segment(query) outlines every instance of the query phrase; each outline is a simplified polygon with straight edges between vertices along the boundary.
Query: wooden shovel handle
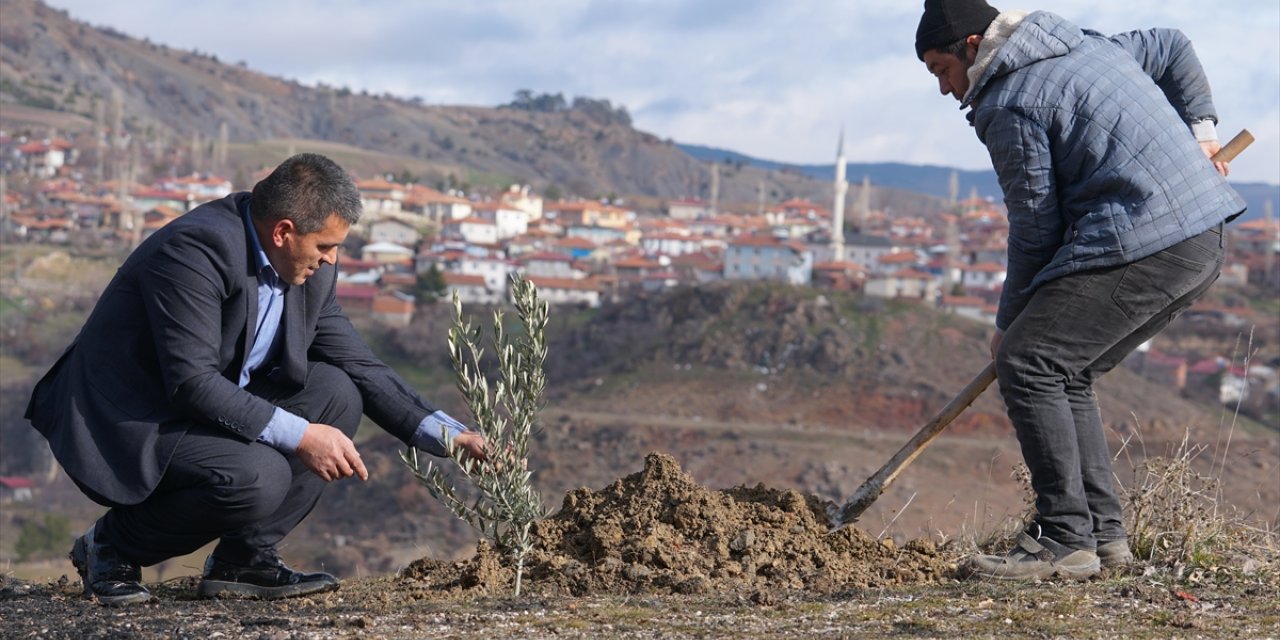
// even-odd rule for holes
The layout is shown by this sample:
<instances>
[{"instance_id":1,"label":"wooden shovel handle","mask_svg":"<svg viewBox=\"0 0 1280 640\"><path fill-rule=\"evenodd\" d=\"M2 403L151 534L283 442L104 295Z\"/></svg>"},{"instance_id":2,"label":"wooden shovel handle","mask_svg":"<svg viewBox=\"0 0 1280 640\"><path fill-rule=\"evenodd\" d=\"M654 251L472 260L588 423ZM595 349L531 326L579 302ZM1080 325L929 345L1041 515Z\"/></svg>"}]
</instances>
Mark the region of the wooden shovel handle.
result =
<instances>
[{"instance_id":1,"label":"wooden shovel handle","mask_svg":"<svg viewBox=\"0 0 1280 640\"><path fill-rule=\"evenodd\" d=\"M1215 154L1210 158L1214 162L1231 162L1241 152L1251 144L1255 139L1253 135L1246 129L1243 129Z\"/></svg>"},{"instance_id":2,"label":"wooden shovel handle","mask_svg":"<svg viewBox=\"0 0 1280 640\"><path fill-rule=\"evenodd\" d=\"M884 466L867 480L841 508L831 510L833 530L855 521L923 450L936 437L961 413L978 398L996 378L995 365L992 361L972 381L900 449Z\"/></svg>"}]
</instances>

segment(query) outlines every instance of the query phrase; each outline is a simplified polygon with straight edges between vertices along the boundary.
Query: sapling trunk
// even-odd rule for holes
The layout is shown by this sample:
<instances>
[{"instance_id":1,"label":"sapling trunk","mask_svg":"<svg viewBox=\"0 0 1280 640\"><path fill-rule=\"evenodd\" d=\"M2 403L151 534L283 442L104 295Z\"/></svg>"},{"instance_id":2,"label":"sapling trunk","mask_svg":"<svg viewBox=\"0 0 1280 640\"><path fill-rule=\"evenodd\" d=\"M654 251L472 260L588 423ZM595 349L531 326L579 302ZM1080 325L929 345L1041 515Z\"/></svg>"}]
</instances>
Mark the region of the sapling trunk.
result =
<instances>
[{"instance_id":1,"label":"sapling trunk","mask_svg":"<svg viewBox=\"0 0 1280 640\"><path fill-rule=\"evenodd\" d=\"M521 595L522 575L528 553L532 550L531 525L546 515L539 492L532 485L528 462L529 437L536 426L545 383L543 364L546 356L545 331L548 319L548 305L538 299L536 286L516 274L512 276L513 297L522 332L513 338L504 331L502 310L495 311L492 345L498 356L499 372L490 391L490 383L479 367L484 354L481 329L472 325L464 316L461 303L454 294L455 319L449 334L449 349L458 387L468 405L474 429L487 440L487 463L468 458L445 434L446 451L470 486L465 499L434 460L426 463L425 470L419 465L416 449L410 448L401 456L414 474L452 513L478 530L500 550L510 555L515 563L514 594Z\"/></svg>"}]
</instances>

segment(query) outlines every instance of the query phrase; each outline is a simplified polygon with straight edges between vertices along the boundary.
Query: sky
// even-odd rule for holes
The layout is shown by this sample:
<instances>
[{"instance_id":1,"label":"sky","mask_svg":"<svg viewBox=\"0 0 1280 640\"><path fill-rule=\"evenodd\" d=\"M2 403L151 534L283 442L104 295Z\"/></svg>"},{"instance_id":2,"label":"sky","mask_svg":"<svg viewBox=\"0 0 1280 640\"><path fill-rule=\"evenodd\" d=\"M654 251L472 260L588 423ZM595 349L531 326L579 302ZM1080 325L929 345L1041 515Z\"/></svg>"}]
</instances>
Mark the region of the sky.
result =
<instances>
[{"instance_id":1,"label":"sky","mask_svg":"<svg viewBox=\"0 0 1280 640\"><path fill-rule=\"evenodd\" d=\"M420 98L428 104L493 106L510 101L518 89L604 99L627 108L637 128L678 142L725 148L760 158L798 164L833 162L839 132L845 129L845 153L850 162L899 162L989 170L991 161L951 97L944 96L913 52L914 32L924 5L918 0L419 0L128 0L45 0L81 20L180 49L197 50L265 73L302 82ZM1002 9L1051 10L1084 27L1109 34L1152 27L1178 27L1190 37L1211 83L1223 142L1245 127L1258 139L1232 166L1233 181L1280 184L1280 4L1273 0L1058 0L1036 5L994 5Z\"/></svg>"}]
</instances>

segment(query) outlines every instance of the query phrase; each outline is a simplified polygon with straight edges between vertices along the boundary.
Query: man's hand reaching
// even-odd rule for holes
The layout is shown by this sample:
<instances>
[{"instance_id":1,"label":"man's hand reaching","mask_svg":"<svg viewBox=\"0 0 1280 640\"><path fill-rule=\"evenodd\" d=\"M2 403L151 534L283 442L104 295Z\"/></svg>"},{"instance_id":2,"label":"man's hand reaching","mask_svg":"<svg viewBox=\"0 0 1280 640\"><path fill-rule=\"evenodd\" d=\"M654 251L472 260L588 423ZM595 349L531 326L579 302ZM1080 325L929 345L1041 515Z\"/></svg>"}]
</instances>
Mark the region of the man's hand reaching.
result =
<instances>
[{"instance_id":1,"label":"man's hand reaching","mask_svg":"<svg viewBox=\"0 0 1280 640\"><path fill-rule=\"evenodd\" d=\"M1199 141L1202 150L1210 160L1221 150L1221 146L1218 140ZM1221 161L1213 161L1215 168L1221 175L1225 177L1229 175L1229 162Z\"/></svg>"},{"instance_id":2,"label":"man's hand reaching","mask_svg":"<svg viewBox=\"0 0 1280 640\"><path fill-rule=\"evenodd\" d=\"M453 438L453 443L464 450L468 457L482 462L487 460L487 452L486 454L487 443L484 437L477 433L468 431L460 434Z\"/></svg>"},{"instance_id":3,"label":"man's hand reaching","mask_svg":"<svg viewBox=\"0 0 1280 640\"><path fill-rule=\"evenodd\" d=\"M296 454L308 469L327 482L356 475L362 480L367 480L368 472L352 441L339 429L325 424L311 423L307 428L296 450Z\"/></svg>"}]
</instances>

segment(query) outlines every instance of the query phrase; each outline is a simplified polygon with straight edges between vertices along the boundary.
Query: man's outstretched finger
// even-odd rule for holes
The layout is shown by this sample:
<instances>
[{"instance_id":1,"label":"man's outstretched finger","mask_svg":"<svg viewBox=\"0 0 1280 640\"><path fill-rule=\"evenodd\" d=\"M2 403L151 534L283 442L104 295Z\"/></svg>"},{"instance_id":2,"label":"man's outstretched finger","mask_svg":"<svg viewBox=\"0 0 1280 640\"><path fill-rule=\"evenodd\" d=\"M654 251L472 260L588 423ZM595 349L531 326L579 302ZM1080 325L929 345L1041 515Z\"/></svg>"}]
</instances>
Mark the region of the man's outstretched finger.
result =
<instances>
[{"instance_id":1,"label":"man's outstretched finger","mask_svg":"<svg viewBox=\"0 0 1280 640\"><path fill-rule=\"evenodd\" d=\"M353 452L353 456L349 459L356 475L363 481L368 480L368 471L358 452Z\"/></svg>"}]
</instances>

